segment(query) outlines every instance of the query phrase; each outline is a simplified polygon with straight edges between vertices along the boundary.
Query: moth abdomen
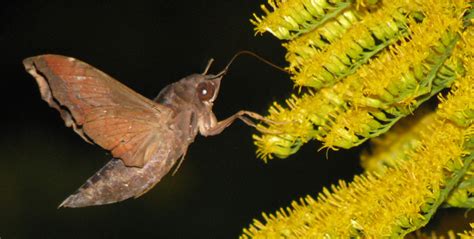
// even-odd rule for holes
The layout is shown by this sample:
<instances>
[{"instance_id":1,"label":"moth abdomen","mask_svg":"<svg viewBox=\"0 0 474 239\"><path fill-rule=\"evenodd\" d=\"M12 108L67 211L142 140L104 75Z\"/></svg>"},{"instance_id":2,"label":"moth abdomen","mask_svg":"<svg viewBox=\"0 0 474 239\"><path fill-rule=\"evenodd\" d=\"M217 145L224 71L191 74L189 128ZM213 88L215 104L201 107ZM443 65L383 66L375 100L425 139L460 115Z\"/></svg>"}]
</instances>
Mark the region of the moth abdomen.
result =
<instances>
[{"instance_id":1,"label":"moth abdomen","mask_svg":"<svg viewBox=\"0 0 474 239\"><path fill-rule=\"evenodd\" d=\"M127 167L121 159L112 158L105 166L92 176L74 193L61 203L59 207L82 207L109 204L125 200L132 197L138 197L159 182L166 172L172 167L172 163L166 160L156 161L151 161L142 168L138 167Z\"/></svg>"}]
</instances>

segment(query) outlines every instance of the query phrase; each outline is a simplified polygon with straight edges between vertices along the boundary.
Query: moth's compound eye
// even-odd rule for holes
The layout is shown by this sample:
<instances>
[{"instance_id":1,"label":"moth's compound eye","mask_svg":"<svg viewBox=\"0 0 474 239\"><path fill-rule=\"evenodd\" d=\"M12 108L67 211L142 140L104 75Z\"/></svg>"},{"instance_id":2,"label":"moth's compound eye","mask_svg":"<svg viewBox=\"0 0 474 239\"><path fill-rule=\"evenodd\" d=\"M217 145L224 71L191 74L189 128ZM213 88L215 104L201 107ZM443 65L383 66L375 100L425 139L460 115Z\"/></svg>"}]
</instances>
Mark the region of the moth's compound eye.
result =
<instances>
[{"instance_id":1,"label":"moth's compound eye","mask_svg":"<svg viewBox=\"0 0 474 239\"><path fill-rule=\"evenodd\" d=\"M215 90L215 87L213 83L211 82L202 82L198 84L197 88L197 92L198 96L201 101L208 101L213 98Z\"/></svg>"}]
</instances>

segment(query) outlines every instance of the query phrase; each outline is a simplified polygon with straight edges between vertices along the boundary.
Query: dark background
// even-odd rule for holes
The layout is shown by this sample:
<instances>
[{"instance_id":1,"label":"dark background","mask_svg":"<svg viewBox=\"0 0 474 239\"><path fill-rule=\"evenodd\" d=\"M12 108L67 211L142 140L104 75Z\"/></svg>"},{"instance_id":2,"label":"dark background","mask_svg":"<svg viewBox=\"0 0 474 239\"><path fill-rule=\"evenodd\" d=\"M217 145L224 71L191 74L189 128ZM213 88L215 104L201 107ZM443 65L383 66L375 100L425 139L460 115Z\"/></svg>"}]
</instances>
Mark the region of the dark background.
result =
<instances>
[{"instance_id":1,"label":"dark background","mask_svg":"<svg viewBox=\"0 0 474 239\"><path fill-rule=\"evenodd\" d=\"M70 129L65 127L58 113L41 100L35 81L25 72L21 63L23 58L39 54L52 53L73 56L99 68L143 95L152 98L166 85L192 73L201 73L210 57L216 58L210 72L219 72L236 52L243 49L252 50L281 66L285 65L284 52L280 41L270 35L254 37L253 27L249 22L253 12L261 13L258 5L264 1L189 1L185 3L177 1L128 1L124 4L113 1L48 1L27 1L3 4L0 8L0 61L2 105L0 147L0 233L1 239L14 238L132 238L236 238L254 218L261 218L261 212L272 212L298 198L309 194L314 196L325 186L336 183L338 179L350 179L354 173L360 172L357 159L360 149L328 153L328 160L323 152L316 152L320 145L314 142L304 146L300 152L288 159L271 161L266 164L256 158L251 135L256 132L239 121L219 135L206 138L199 136L189 150L185 161L175 176L168 175L152 190L138 199L110 205L78 209L56 209L60 202L73 192L109 159L110 155L98 147L86 143ZM241 109L247 109L264 114L273 101L286 98L293 87L288 76L248 56L242 56L233 65L224 80L214 110L218 118L222 119Z\"/></svg>"}]
</instances>

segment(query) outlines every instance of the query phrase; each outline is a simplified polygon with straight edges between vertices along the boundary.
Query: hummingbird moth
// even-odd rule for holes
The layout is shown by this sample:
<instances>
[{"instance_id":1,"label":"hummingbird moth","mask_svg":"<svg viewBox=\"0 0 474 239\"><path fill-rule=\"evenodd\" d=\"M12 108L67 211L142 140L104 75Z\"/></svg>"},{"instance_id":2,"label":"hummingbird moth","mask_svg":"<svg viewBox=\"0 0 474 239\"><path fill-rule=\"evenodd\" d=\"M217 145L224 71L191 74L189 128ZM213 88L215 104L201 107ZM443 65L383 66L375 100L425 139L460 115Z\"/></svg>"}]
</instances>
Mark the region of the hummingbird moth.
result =
<instances>
[{"instance_id":1,"label":"hummingbird moth","mask_svg":"<svg viewBox=\"0 0 474 239\"><path fill-rule=\"evenodd\" d=\"M38 84L42 99L59 112L66 125L70 127L87 142L98 145L111 152L113 158L102 168L91 177L74 193L61 203L59 207L82 207L115 203L132 197L136 198L147 192L163 178L179 160L183 160L189 146L194 140L198 133L204 136L217 135L236 120L240 119L251 127L256 125L249 119L264 120L259 114L242 110L219 122L211 109L219 91L221 80L227 71L229 65L221 72L215 75L207 73L212 62L211 58L203 74L193 74L165 87L153 101L137 93L105 73L77 59L59 55L41 55L25 59L23 63L27 72L33 76Z\"/></svg>"}]
</instances>

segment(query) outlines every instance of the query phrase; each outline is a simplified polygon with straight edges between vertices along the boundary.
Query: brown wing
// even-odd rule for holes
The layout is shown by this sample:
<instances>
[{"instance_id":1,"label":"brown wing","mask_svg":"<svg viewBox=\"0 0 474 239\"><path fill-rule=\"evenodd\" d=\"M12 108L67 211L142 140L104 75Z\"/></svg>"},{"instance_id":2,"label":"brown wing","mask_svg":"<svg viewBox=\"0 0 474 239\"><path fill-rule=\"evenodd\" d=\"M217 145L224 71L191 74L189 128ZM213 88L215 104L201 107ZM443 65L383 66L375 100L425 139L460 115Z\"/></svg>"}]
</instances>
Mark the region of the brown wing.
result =
<instances>
[{"instance_id":1,"label":"brown wing","mask_svg":"<svg viewBox=\"0 0 474 239\"><path fill-rule=\"evenodd\" d=\"M62 117L68 127L72 127L78 134L88 142L92 141L105 149L110 150L114 157L122 159L125 165L142 167L149 159L152 153L157 150L158 144L154 141L161 132L168 130L167 123L174 112L169 108L156 103L140 95L101 71L83 62L73 58L57 55L42 55L25 59L23 63L26 69L36 80L39 86L42 97L50 106L60 111Z\"/></svg>"}]
</instances>

